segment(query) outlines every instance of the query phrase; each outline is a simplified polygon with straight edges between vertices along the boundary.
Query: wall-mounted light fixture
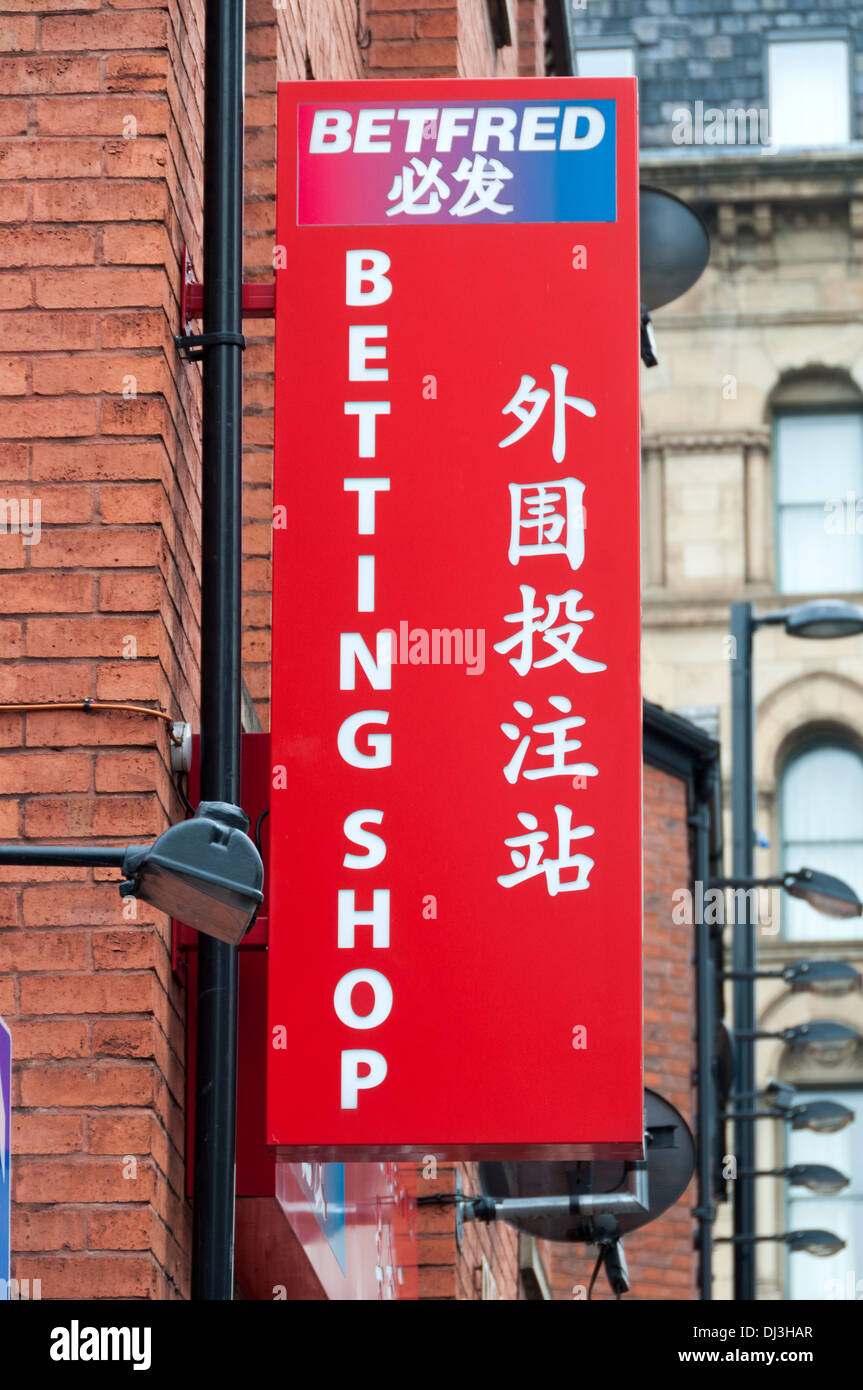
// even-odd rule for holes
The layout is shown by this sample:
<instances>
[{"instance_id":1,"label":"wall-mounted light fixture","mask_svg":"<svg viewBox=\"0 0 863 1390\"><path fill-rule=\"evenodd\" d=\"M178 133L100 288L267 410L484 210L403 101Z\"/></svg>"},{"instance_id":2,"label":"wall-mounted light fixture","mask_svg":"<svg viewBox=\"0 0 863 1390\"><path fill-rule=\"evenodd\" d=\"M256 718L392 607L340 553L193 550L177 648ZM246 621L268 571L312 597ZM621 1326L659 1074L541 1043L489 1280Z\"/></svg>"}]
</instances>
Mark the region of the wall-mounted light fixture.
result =
<instances>
[{"instance_id":1,"label":"wall-mounted light fixture","mask_svg":"<svg viewBox=\"0 0 863 1390\"><path fill-rule=\"evenodd\" d=\"M802 1186L815 1193L822 1195L831 1195L841 1191L849 1185L851 1180L832 1166L817 1164L797 1164L771 1170L753 1170L744 1176L755 1178L765 1177L784 1178L793 1186Z\"/></svg>"},{"instance_id":2,"label":"wall-mounted light fixture","mask_svg":"<svg viewBox=\"0 0 863 1390\"><path fill-rule=\"evenodd\" d=\"M202 802L193 817L169 827L151 844L125 847L0 844L0 864L82 867L114 867L122 870L121 895L140 898L204 934L236 945L251 927L263 898L263 862L247 832L250 821L240 807L224 802Z\"/></svg>"},{"instance_id":3,"label":"wall-mounted light fixture","mask_svg":"<svg viewBox=\"0 0 863 1390\"><path fill-rule=\"evenodd\" d=\"M847 995L859 989L863 980L859 972L845 960L797 960L779 969L747 972L727 971L719 972L722 979L780 979L790 985L792 992L807 992L826 997L839 997Z\"/></svg>"},{"instance_id":4,"label":"wall-mounted light fixture","mask_svg":"<svg viewBox=\"0 0 863 1390\"><path fill-rule=\"evenodd\" d=\"M758 1030L735 1034L736 1040L751 1041L762 1039L779 1039L792 1049L804 1051L808 1056L825 1065L836 1066L850 1060L861 1038L857 1031L846 1025L828 1020L816 1020L798 1025L776 1032Z\"/></svg>"},{"instance_id":5,"label":"wall-mounted light fixture","mask_svg":"<svg viewBox=\"0 0 863 1390\"><path fill-rule=\"evenodd\" d=\"M764 1242L778 1242L786 1245L791 1252L801 1251L820 1257L829 1257L844 1249L846 1242L833 1233L817 1229L806 1229L773 1235L738 1235L727 1237L716 1237L716 1243L753 1244Z\"/></svg>"}]
</instances>

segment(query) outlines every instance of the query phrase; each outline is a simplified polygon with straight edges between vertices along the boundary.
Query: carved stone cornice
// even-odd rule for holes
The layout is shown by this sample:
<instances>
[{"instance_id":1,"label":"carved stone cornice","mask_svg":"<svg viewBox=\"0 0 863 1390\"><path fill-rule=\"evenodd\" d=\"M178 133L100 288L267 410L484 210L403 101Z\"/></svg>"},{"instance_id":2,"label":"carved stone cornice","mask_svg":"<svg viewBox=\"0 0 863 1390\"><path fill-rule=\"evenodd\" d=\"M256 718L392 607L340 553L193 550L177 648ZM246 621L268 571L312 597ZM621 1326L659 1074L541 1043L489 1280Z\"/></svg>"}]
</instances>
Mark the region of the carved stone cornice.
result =
<instances>
[{"instance_id":1,"label":"carved stone cornice","mask_svg":"<svg viewBox=\"0 0 863 1390\"><path fill-rule=\"evenodd\" d=\"M686 201L696 204L802 202L810 203L821 199L833 201L863 196L863 142L857 142L840 150L810 150L771 154L754 149L709 147L680 150L643 149L639 158L642 182L674 191Z\"/></svg>"},{"instance_id":2,"label":"carved stone cornice","mask_svg":"<svg viewBox=\"0 0 863 1390\"><path fill-rule=\"evenodd\" d=\"M680 453L693 452L718 452L727 451L740 452L749 448L760 448L768 452L771 444L771 431L767 427L745 431L676 432L644 433L642 437L642 452L655 451Z\"/></svg>"}]
</instances>

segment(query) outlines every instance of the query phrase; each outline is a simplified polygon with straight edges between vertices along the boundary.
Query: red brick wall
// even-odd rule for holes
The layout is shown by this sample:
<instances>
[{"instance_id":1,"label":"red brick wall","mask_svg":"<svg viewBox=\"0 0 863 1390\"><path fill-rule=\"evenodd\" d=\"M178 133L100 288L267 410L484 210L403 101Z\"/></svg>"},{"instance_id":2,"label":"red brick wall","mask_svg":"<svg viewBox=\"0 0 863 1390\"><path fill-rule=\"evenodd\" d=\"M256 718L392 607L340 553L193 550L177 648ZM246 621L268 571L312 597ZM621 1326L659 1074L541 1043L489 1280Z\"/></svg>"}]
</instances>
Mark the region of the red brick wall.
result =
<instances>
[{"instance_id":1,"label":"red brick wall","mask_svg":"<svg viewBox=\"0 0 863 1390\"><path fill-rule=\"evenodd\" d=\"M493 1285L487 1287L487 1296L510 1302L519 1298L519 1287L517 1257L518 1239L513 1229L505 1224L464 1223L461 1250L458 1245L453 1207L429 1205L418 1208L419 1297L423 1300L481 1300L483 1290L483 1259L492 1277ZM428 1176L422 1167L417 1168L417 1192L419 1197L455 1193L457 1175L461 1177L461 1191L473 1195L480 1191L476 1164L440 1164L435 1177Z\"/></svg>"},{"instance_id":2,"label":"red brick wall","mask_svg":"<svg viewBox=\"0 0 863 1390\"><path fill-rule=\"evenodd\" d=\"M645 892L644 955L645 1085L660 1093L679 1109L691 1127L694 1121L691 1075L694 1062L694 1008L692 962L692 927L671 923L672 892L691 883L685 783L647 765L644 770ZM668 1213L624 1241L632 1288L629 1298L674 1301L696 1298L697 1265L692 1242L695 1183ZM557 1299L583 1298L596 1255L595 1247L569 1247L543 1243L543 1254ZM600 1299L612 1298L604 1272L600 1270L593 1296Z\"/></svg>"},{"instance_id":3,"label":"red brick wall","mask_svg":"<svg viewBox=\"0 0 863 1390\"><path fill-rule=\"evenodd\" d=\"M102 4L97 0L5 5L0 1L0 180L0 339L1 343L0 490L5 498L40 501L42 539L27 548L18 534L0 535L0 641L7 659L0 671L0 701L9 702L109 699L160 706L175 717L194 718L198 660L197 528L200 479L198 369L179 362L174 346L182 240L197 250L200 223L202 0ZM41 1281L43 1297L175 1297L187 1290L188 1216L183 1198L183 1002L171 979L167 922L140 904L123 912L115 873L5 869L0 875L0 1009L11 1026L15 1056L13 1274ZM177 816L165 722L139 715L51 711L1 715L0 827L4 838L128 841L148 838Z\"/></svg>"},{"instance_id":4,"label":"red brick wall","mask_svg":"<svg viewBox=\"0 0 863 1390\"><path fill-rule=\"evenodd\" d=\"M545 4L530 0L512 0L511 9L515 9L517 14L518 60L518 71L520 76L540 76L544 74L545 56Z\"/></svg>"},{"instance_id":5,"label":"red brick wall","mask_svg":"<svg viewBox=\"0 0 863 1390\"><path fill-rule=\"evenodd\" d=\"M203 2L190 0L42 0L25 13L18 0L0 1L0 342L0 491L5 499L40 501L41 541L25 548L20 535L0 533L0 702L100 699L144 703L196 723L199 653L200 370L177 357L179 262L184 241L201 277ZM171 976L168 923L142 905L122 908L113 873L63 870L0 870L0 1010L12 1026L15 1057L15 1277L41 1280L43 1297L181 1298L188 1293L189 1212L183 1197L184 1001ZM531 0L511 0L522 50L494 50L483 0L362 1L338 0L249 0L247 58L246 276L271 278L274 234L274 93L277 79L413 75L482 76L535 69ZM136 714L0 711L0 837L125 843L150 837L182 814L172 787L165 723ZM246 322L244 539L245 675L265 725L268 717L272 407L272 323ZM454 1269L454 1296L470 1298L483 1240L500 1293L512 1297L515 1242L511 1233L472 1232Z\"/></svg>"}]
</instances>

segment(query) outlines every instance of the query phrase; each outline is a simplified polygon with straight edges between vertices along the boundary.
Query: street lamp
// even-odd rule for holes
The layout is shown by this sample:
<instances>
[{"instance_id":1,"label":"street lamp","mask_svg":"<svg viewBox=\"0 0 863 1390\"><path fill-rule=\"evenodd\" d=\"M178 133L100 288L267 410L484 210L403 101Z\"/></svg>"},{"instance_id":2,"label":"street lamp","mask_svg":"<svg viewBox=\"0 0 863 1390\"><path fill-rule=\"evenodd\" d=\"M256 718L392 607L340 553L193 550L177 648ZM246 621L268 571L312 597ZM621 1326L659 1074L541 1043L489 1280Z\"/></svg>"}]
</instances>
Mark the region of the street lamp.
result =
<instances>
[{"instance_id":1,"label":"street lamp","mask_svg":"<svg viewBox=\"0 0 863 1390\"><path fill-rule=\"evenodd\" d=\"M863 632L863 607L840 600L829 599L809 602L755 619L755 626L782 624L789 635L812 639L829 639L857 635Z\"/></svg>"},{"instance_id":2,"label":"street lamp","mask_svg":"<svg viewBox=\"0 0 863 1390\"><path fill-rule=\"evenodd\" d=\"M787 1233L784 1237L780 1237L792 1252L801 1251L823 1258L829 1257L839 1252L845 1248L846 1242L833 1233L815 1229L809 1229Z\"/></svg>"},{"instance_id":3,"label":"street lamp","mask_svg":"<svg viewBox=\"0 0 863 1390\"><path fill-rule=\"evenodd\" d=\"M841 600L829 599L806 603L757 617L750 602L734 603L731 608L732 664L732 753L731 802L733 838L732 873L736 880L752 880L754 869L755 790L753 764L752 642L755 631L762 626L783 626L788 635L812 639L830 639L863 633L863 608ZM755 1092L755 977L757 944L754 931L734 933L732 951L734 1024L740 1043L737 1059L737 1091L750 1094ZM755 1298L755 1263L752 1236L756 1223L755 1194L752 1180L746 1177L735 1184L734 1205L735 1256L734 1263L734 1297L748 1302ZM735 1129L735 1147L741 1169L755 1169L755 1131L751 1123L738 1119ZM809 902L817 886L811 880L799 888L809 888Z\"/></svg>"},{"instance_id":4,"label":"street lamp","mask_svg":"<svg viewBox=\"0 0 863 1390\"><path fill-rule=\"evenodd\" d=\"M127 847L0 844L0 865L16 865L114 867L123 871L120 895L138 897L208 936L236 946L253 923L263 898L263 865L257 849L247 834L249 820L240 807L225 802L201 802L193 817L169 827L150 845L132 845Z\"/></svg>"},{"instance_id":5,"label":"street lamp","mask_svg":"<svg viewBox=\"0 0 863 1390\"><path fill-rule=\"evenodd\" d=\"M823 997L842 997L860 989L863 978L857 970L846 961L838 960L804 960L791 963L781 971L782 978L791 986L792 992L808 992Z\"/></svg>"},{"instance_id":6,"label":"street lamp","mask_svg":"<svg viewBox=\"0 0 863 1390\"><path fill-rule=\"evenodd\" d=\"M784 876L783 886L790 896L803 900L822 914L835 918L848 918L863 915L863 905L852 888L839 879L819 871L808 869L802 869Z\"/></svg>"},{"instance_id":7,"label":"street lamp","mask_svg":"<svg viewBox=\"0 0 863 1390\"><path fill-rule=\"evenodd\" d=\"M824 1195L834 1194L849 1186L850 1179L836 1169L828 1165L816 1164L798 1164L770 1170L755 1170L744 1175L751 1178L770 1177L787 1179L790 1185L806 1187L810 1191Z\"/></svg>"},{"instance_id":8,"label":"street lamp","mask_svg":"<svg viewBox=\"0 0 863 1390\"><path fill-rule=\"evenodd\" d=\"M830 1134L840 1132L855 1119L855 1112L838 1102L830 1099L818 1099L802 1102L799 1094L791 1085L770 1080L764 1090L738 1099L763 1100L771 1108L755 1111L722 1112L720 1119L750 1122L760 1119L781 1120L790 1123L793 1130L810 1130L815 1133Z\"/></svg>"},{"instance_id":9,"label":"street lamp","mask_svg":"<svg viewBox=\"0 0 863 1390\"><path fill-rule=\"evenodd\" d=\"M138 897L207 935L236 946L253 923L262 900L263 866L259 853L247 833L250 820L240 808L223 802L201 802L192 818L167 828L151 846L129 846L123 861L124 882L120 886L120 894Z\"/></svg>"},{"instance_id":10,"label":"street lamp","mask_svg":"<svg viewBox=\"0 0 863 1390\"><path fill-rule=\"evenodd\" d=\"M808 1129L816 1133L831 1134L836 1133L847 1127L855 1119L855 1112L837 1102L829 1100L817 1100L805 1103L790 1112L791 1127L795 1130Z\"/></svg>"},{"instance_id":11,"label":"street lamp","mask_svg":"<svg viewBox=\"0 0 863 1390\"><path fill-rule=\"evenodd\" d=\"M863 980L859 972L845 960L799 960L779 969L737 973L733 971L721 972L721 978L735 980L740 978L753 979L780 979L790 985L792 993L807 992L824 997L842 997L859 989Z\"/></svg>"},{"instance_id":12,"label":"street lamp","mask_svg":"<svg viewBox=\"0 0 863 1390\"><path fill-rule=\"evenodd\" d=\"M717 1243L733 1243L737 1249L763 1242L777 1242L786 1244L791 1252L803 1251L818 1257L829 1257L844 1249L846 1242L831 1232L815 1229L807 1229L772 1235L756 1235L750 1234L716 1238Z\"/></svg>"},{"instance_id":13,"label":"street lamp","mask_svg":"<svg viewBox=\"0 0 863 1390\"><path fill-rule=\"evenodd\" d=\"M816 1020L809 1023L793 1026L778 1032L755 1030L743 1033L735 1033L735 1039L750 1042L761 1039L775 1039L783 1041L790 1048L804 1052L813 1059L830 1066L838 1065L849 1060L861 1038L857 1031L845 1025L827 1020Z\"/></svg>"},{"instance_id":14,"label":"street lamp","mask_svg":"<svg viewBox=\"0 0 863 1390\"><path fill-rule=\"evenodd\" d=\"M851 887L842 880L818 870L803 868L778 875L756 878L735 876L723 878L711 878L706 885L711 889L730 889L748 891L752 889L775 887L781 887L792 896L803 901L824 915L836 918L847 918L863 915L863 904Z\"/></svg>"}]
</instances>

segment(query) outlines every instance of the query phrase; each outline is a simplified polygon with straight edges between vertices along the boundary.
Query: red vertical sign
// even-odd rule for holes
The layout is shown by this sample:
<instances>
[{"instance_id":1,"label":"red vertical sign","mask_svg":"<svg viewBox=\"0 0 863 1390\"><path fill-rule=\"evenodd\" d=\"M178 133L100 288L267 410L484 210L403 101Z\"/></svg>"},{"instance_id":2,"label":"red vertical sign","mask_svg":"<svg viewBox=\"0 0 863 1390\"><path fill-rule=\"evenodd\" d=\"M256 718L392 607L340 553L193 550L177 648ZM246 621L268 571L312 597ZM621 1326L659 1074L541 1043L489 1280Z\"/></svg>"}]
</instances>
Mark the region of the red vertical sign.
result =
<instances>
[{"instance_id":1,"label":"red vertical sign","mask_svg":"<svg viewBox=\"0 0 863 1390\"><path fill-rule=\"evenodd\" d=\"M634 80L284 84L279 92L273 659L269 1142L286 1156L631 1156L641 1152L641 773L639 665L637 146Z\"/></svg>"}]
</instances>

